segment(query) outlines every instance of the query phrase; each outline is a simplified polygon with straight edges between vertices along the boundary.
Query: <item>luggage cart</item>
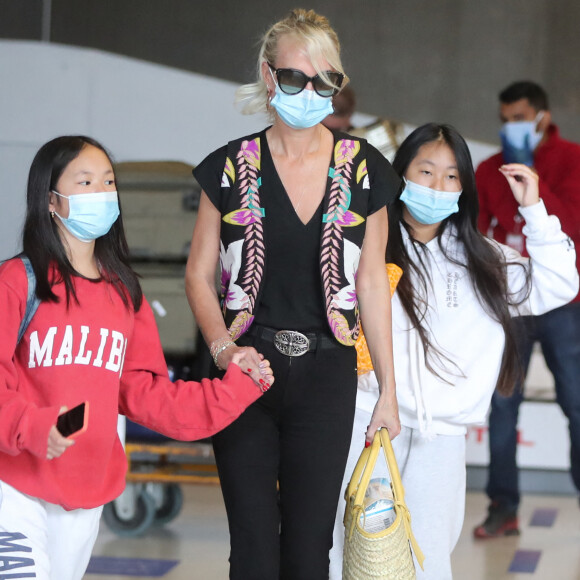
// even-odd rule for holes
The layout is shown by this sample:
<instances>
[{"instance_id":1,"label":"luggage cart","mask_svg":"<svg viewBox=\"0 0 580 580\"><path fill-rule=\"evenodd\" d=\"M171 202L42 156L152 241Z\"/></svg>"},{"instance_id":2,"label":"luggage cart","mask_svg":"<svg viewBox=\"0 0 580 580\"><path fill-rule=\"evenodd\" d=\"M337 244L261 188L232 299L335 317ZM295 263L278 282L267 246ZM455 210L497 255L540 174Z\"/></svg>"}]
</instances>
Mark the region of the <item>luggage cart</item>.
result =
<instances>
[{"instance_id":1,"label":"luggage cart","mask_svg":"<svg viewBox=\"0 0 580 580\"><path fill-rule=\"evenodd\" d=\"M208 440L190 443L185 443L164 438L137 425L141 429L157 437L141 438L136 440L131 436L127 441L125 447L128 462L127 483L125 491L116 499L104 506L103 518L110 529L120 536L135 536L142 535L150 528L164 525L170 522L180 513L183 502L182 484L200 484L220 485L211 444ZM128 428L129 434L133 428Z\"/></svg>"},{"instance_id":2,"label":"luggage cart","mask_svg":"<svg viewBox=\"0 0 580 580\"><path fill-rule=\"evenodd\" d=\"M124 186L123 218L133 266L140 276L143 290L153 309L171 378L198 379L207 375L211 358L204 344L187 301L184 283L185 266L202 188L192 175L193 166L181 162L154 161L150 162L127 162L116 164L115 175ZM125 492L104 507L103 518L111 530L122 536L134 536L142 534L152 526L162 525L174 519L181 510L183 499L181 484L190 483L219 484L210 441L183 443L166 438L127 420L127 438L120 428L121 441L126 441L125 449L129 465Z\"/></svg>"},{"instance_id":3,"label":"luggage cart","mask_svg":"<svg viewBox=\"0 0 580 580\"><path fill-rule=\"evenodd\" d=\"M164 525L172 521L181 511L183 500L181 484L199 484L220 485L212 447L210 440L203 440L195 442L180 442L167 438L128 420L122 419L119 423L119 437L124 441L128 465L126 489L119 497L104 506L103 518L110 529L118 535L128 537L141 535L151 528ZM171 374L183 378L191 378L191 369L187 367L188 358L186 356L181 362L174 358L170 361ZM207 369L195 368L194 373L204 373ZM198 356L197 365L204 364L202 356Z\"/></svg>"}]
</instances>

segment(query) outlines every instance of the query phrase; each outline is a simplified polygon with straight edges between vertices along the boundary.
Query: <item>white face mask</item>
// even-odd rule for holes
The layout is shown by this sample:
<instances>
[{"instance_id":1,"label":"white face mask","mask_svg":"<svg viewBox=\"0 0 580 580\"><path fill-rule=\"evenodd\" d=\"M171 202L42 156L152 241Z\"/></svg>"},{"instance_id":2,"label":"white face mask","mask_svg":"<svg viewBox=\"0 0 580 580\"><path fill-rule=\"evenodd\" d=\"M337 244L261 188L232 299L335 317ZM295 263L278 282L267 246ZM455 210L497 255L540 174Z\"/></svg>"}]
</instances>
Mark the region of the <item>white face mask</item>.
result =
<instances>
[{"instance_id":1,"label":"white face mask","mask_svg":"<svg viewBox=\"0 0 580 580\"><path fill-rule=\"evenodd\" d=\"M420 223L425 224L435 224L442 221L454 213L459 211L458 203L462 190L455 192L450 192L435 190L426 186L421 185L404 178L405 186L400 198L404 203L412 217Z\"/></svg>"},{"instance_id":2,"label":"white face mask","mask_svg":"<svg viewBox=\"0 0 580 580\"><path fill-rule=\"evenodd\" d=\"M53 193L68 200L69 206L69 218L64 218L55 212L55 213L70 233L79 240L88 243L106 234L120 215L117 191L76 194L65 196L53 190Z\"/></svg>"},{"instance_id":3,"label":"white face mask","mask_svg":"<svg viewBox=\"0 0 580 580\"><path fill-rule=\"evenodd\" d=\"M523 163L527 165L533 165L533 153L536 148L542 139L544 135L543 131L537 131L537 126L544 116L544 112L541 110L533 121L520 121L504 123L501 129L500 134L504 159L505 163Z\"/></svg>"},{"instance_id":4,"label":"white face mask","mask_svg":"<svg viewBox=\"0 0 580 580\"><path fill-rule=\"evenodd\" d=\"M290 95L283 92L270 71L275 83L275 94L270 103L282 120L289 126L295 129L300 129L312 127L320 122L333 112L332 101L332 97L322 97L312 90L303 89L300 93Z\"/></svg>"}]
</instances>

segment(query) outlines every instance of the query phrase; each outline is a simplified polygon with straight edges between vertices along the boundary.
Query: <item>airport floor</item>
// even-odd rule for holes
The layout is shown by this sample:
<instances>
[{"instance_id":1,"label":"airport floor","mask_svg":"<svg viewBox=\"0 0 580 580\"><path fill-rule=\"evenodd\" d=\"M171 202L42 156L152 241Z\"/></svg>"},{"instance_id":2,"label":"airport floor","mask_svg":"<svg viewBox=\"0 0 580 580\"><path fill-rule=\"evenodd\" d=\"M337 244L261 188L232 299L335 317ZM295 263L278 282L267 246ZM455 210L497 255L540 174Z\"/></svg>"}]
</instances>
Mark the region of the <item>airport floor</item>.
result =
<instances>
[{"instance_id":1,"label":"airport floor","mask_svg":"<svg viewBox=\"0 0 580 580\"><path fill-rule=\"evenodd\" d=\"M219 487L207 485L183 485L185 502L181 511L174 521L161 528L152 528L141 538L122 538L111 532L103 521L86 580L123 580L157 578L164 580L219 580L227 578L228 536L226 518ZM471 529L480 522L485 514L487 502L483 492L469 492L467 496L466 515L463 533L453 555L454 580L580 580L580 508L576 496L524 495L520 511L521 536L481 541L472 539Z\"/></svg>"}]
</instances>

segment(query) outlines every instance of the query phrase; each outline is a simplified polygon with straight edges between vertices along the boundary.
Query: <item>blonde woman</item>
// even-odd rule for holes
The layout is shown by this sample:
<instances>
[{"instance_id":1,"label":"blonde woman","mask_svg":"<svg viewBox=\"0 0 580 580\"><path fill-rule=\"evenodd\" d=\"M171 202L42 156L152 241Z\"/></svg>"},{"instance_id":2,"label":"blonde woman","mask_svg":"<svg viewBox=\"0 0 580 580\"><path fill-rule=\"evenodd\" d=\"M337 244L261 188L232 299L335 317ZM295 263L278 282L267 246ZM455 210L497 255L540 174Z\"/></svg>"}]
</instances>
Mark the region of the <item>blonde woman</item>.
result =
<instances>
[{"instance_id":1,"label":"blonde woman","mask_svg":"<svg viewBox=\"0 0 580 580\"><path fill-rule=\"evenodd\" d=\"M256 405L252 405L234 424L214 437L214 446L229 523L231 541L230 578L283 578L316 580L328 577L332 530L351 433L357 385L355 343L359 330L359 312L364 324L381 391L369 428L369 436L380 426L387 426L394 437L400 430L393 373L390 316L384 260L388 228L386 203L396 195L400 181L387 161L366 141L330 131L320 123L332 110L332 98L348 81L341 64L339 40L326 19L313 11L295 10L267 31L258 57L258 82L240 88L239 95L248 114L268 110L273 124L261 132L238 139L210 154L194 171L203 191L187 269L187 290L190 303L218 369L224 369L237 352L258 363L263 355L270 361L277 382ZM219 260L221 268L221 303L215 291L215 270Z\"/></svg>"}]
</instances>

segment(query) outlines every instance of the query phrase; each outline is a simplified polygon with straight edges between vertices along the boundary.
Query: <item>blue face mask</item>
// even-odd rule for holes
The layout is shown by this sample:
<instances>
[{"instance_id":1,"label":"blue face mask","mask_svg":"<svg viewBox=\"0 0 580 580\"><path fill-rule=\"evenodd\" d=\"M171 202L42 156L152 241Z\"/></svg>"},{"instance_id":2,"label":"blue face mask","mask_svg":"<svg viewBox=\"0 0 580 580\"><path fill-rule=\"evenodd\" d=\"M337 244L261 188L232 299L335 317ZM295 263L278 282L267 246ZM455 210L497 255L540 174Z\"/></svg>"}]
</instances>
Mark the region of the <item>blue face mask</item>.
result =
<instances>
[{"instance_id":1,"label":"blue face mask","mask_svg":"<svg viewBox=\"0 0 580 580\"><path fill-rule=\"evenodd\" d=\"M299 94L289 95L284 93L276 82L275 94L270 103L276 110L283 122L295 129L300 129L313 127L333 112L332 100L331 97L322 97L312 90L304 89Z\"/></svg>"},{"instance_id":2,"label":"blue face mask","mask_svg":"<svg viewBox=\"0 0 580 580\"><path fill-rule=\"evenodd\" d=\"M533 166L533 153L543 136L543 132L539 132L535 129L545 113L539 112L534 121L521 121L504 123L500 131L500 137L502 145L502 151L505 163L522 163L529 166Z\"/></svg>"},{"instance_id":3,"label":"blue face mask","mask_svg":"<svg viewBox=\"0 0 580 580\"><path fill-rule=\"evenodd\" d=\"M420 223L425 224L435 224L442 221L454 213L459 212L458 201L462 191L454 192L439 191L410 181L405 178L405 188L400 198L404 203L412 217Z\"/></svg>"},{"instance_id":4,"label":"blue face mask","mask_svg":"<svg viewBox=\"0 0 580 580\"><path fill-rule=\"evenodd\" d=\"M68 200L69 206L69 218L64 218L55 212L65 227L75 238L88 243L106 234L110 229L119 216L119 209L117 191L80 194L65 196L53 190L53 193Z\"/></svg>"}]
</instances>

